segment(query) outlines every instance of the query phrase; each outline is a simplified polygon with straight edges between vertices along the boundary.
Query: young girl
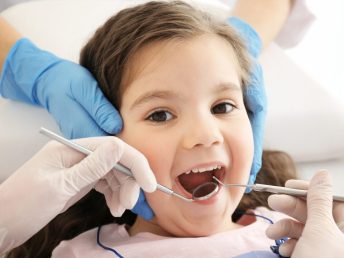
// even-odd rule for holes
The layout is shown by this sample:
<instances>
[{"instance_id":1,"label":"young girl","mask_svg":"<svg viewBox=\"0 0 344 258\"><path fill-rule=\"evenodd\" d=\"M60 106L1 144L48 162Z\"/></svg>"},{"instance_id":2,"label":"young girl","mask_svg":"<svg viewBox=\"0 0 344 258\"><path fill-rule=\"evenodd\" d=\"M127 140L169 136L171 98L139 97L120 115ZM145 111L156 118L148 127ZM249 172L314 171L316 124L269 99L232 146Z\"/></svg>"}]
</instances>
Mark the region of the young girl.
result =
<instances>
[{"instance_id":1,"label":"young girl","mask_svg":"<svg viewBox=\"0 0 344 258\"><path fill-rule=\"evenodd\" d=\"M253 147L252 130L245 107L243 89L247 87L250 68L250 59L244 44L231 27L184 3L178 2L152 2L121 11L102 25L81 52L81 62L96 78L106 96L121 113L124 124L123 130L117 136L140 151L146 156L158 182L189 198L193 189L204 182L212 181L213 175L225 183L247 184L253 157ZM60 215L24 245L13 250L7 257L45 257L50 255L54 248L53 257L115 257L114 252L125 257L225 257L231 257L257 250L268 250L274 243L265 236L265 228L273 221L282 217L278 214L260 206L266 206L266 198L254 193L243 197L245 188L220 188L219 192L208 200L189 203L158 191L145 196L156 216L149 222L128 212L118 219L114 219L109 213L102 195L93 191L64 213ZM264 153L263 166L256 182L281 185L296 174L288 155L278 152ZM112 253L99 245L111 247ZM101 230L94 227L104 225Z\"/></svg>"}]
</instances>

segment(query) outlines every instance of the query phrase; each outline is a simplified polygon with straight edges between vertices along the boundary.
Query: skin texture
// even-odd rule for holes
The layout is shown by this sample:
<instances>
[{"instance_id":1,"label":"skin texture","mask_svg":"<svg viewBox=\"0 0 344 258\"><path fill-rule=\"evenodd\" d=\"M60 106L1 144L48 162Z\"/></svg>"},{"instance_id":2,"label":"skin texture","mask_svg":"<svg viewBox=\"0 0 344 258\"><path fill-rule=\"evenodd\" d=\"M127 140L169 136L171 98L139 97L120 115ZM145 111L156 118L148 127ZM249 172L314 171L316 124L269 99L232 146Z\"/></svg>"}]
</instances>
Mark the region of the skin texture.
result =
<instances>
[{"instance_id":1,"label":"skin texture","mask_svg":"<svg viewBox=\"0 0 344 258\"><path fill-rule=\"evenodd\" d=\"M124 123L124 128L119 137L145 155L159 183L171 188L180 194L183 190L176 183L176 177L187 170L219 164L225 167L225 183L243 183L247 182L253 155L253 143L251 126L245 109L240 84L240 71L231 46L223 39L215 35L203 35L189 40L172 40L150 44L139 51L130 62L122 87L124 91L122 97L120 110ZM145 231L162 235L185 236L204 236L239 227L231 221L231 216L243 195L243 189L226 189L222 188L210 204L188 203L158 191L145 195L156 216L150 223L138 218L130 231L132 235ZM143 102L142 96L147 96ZM157 122L158 118L164 121ZM141 99L140 104L136 103Z\"/></svg>"}]
</instances>

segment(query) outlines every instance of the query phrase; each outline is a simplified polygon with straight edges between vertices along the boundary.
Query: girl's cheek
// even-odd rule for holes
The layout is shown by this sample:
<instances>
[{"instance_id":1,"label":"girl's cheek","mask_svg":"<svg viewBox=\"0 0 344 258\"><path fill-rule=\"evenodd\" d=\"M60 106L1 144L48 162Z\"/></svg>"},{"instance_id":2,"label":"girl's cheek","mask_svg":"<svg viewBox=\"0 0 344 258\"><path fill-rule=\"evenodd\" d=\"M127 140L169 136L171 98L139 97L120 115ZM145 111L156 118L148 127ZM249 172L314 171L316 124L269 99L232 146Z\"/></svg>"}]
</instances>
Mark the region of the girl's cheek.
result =
<instances>
[{"instance_id":1,"label":"girl's cheek","mask_svg":"<svg viewBox=\"0 0 344 258\"><path fill-rule=\"evenodd\" d=\"M152 193L145 193L145 196L149 206L150 206L153 211L155 215L159 215L161 211L165 210L164 209L164 204L167 200L164 199L168 197L167 195L163 193L158 190Z\"/></svg>"}]
</instances>

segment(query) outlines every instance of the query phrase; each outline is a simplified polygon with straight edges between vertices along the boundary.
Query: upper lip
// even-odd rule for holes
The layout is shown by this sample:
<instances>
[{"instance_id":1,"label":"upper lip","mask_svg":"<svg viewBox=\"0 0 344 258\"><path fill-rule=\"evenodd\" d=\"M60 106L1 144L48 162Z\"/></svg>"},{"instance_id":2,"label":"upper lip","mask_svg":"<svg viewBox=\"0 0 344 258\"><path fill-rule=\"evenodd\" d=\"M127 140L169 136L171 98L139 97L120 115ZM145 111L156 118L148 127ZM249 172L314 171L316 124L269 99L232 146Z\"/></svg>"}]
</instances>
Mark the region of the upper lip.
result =
<instances>
[{"instance_id":1,"label":"upper lip","mask_svg":"<svg viewBox=\"0 0 344 258\"><path fill-rule=\"evenodd\" d=\"M224 163L220 161L214 161L212 162L208 162L195 165L190 166L189 168L176 173L175 177L177 177L182 174L187 172L193 169L210 168L208 167L217 166L226 167Z\"/></svg>"}]
</instances>

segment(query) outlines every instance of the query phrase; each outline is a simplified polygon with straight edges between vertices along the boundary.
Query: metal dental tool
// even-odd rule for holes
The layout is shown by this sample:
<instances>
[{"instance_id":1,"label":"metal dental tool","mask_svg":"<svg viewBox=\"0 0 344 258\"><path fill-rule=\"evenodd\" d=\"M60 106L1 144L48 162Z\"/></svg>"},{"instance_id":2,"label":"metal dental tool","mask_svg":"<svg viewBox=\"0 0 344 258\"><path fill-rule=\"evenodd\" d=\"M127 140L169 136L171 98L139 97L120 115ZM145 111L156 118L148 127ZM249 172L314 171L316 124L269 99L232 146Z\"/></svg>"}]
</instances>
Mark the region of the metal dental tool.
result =
<instances>
[{"instance_id":1,"label":"metal dental tool","mask_svg":"<svg viewBox=\"0 0 344 258\"><path fill-rule=\"evenodd\" d=\"M213 179L223 186L228 187L241 187L250 188L254 191L266 192L278 194L284 194L301 197L306 197L307 195L307 190L296 189L284 187L270 185L262 184L254 184L250 185L240 184L225 184L213 176ZM339 201L343 202L344 200L344 196L341 196L333 195L333 200L335 201ZM216 184L217 183L211 182L208 183L212 183Z\"/></svg>"},{"instance_id":2,"label":"metal dental tool","mask_svg":"<svg viewBox=\"0 0 344 258\"><path fill-rule=\"evenodd\" d=\"M198 201L206 200L210 198L216 194L219 190L219 188L218 183L212 182L206 182L196 187L192 192L192 198L195 200L200 200Z\"/></svg>"},{"instance_id":3,"label":"metal dental tool","mask_svg":"<svg viewBox=\"0 0 344 258\"><path fill-rule=\"evenodd\" d=\"M86 155L88 155L92 153L92 151L78 144L59 135L55 133L54 133L47 129L43 127L40 128L40 133L50 138L70 147ZM175 196L187 202L193 202L194 200L195 199L190 199L185 197L162 185L158 184L157 185L157 189L167 194ZM118 162L114 167L114 169L123 173L128 176L133 177L133 176L130 170Z\"/></svg>"}]
</instances>

